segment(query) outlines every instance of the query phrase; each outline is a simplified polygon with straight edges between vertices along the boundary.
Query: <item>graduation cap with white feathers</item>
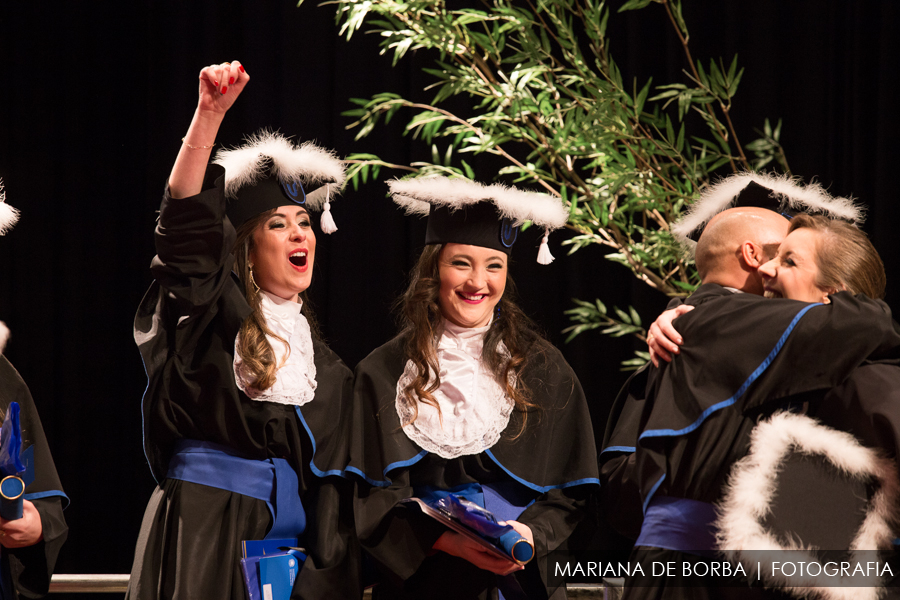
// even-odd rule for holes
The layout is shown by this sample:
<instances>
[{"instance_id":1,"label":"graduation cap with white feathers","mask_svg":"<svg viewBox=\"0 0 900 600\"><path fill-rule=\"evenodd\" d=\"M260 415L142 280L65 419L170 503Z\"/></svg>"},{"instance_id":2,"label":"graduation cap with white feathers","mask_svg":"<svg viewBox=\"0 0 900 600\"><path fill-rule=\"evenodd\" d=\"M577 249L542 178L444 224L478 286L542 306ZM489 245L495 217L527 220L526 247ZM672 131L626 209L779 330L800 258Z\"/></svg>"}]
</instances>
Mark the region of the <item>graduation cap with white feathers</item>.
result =
<instances>
[{"instance_id":1,"label":"graduation cap with white feathers","mask_svg":"<svg viewBox=\"0 0 900 600\"><path fill-rule=\"evenodd\" d=\"M547 265L554 260L547 243L550 231L563 227L568 219L568 212L561 200L547 194L525 191L499 184L486 185L466 179L441 176L439 175L388 181L393 200L410 215L428 216L425 244L461 243L495 249L510 254L520 226L526 221L531 221L535 226L545 229L536 262Z\"/></svg>"},{"instance_id":2,"label":"graduation cap with white feathers","mask_svg":"<svg viewBox=\"0 0 900 600\"><path fill-rule=\"evenodd\" d=\"M0 180L0 236L4 235L10 231L18 221L20 214L18 210L6 203L6 194L3 185L2 180ZM0 320L0 355L4 350L7 342L10 336L10 332L7 326Z\"/></svg>"},{"instance_id":3,"label":"graduation cap with white feathers","mask_svg":"<svg viewBox=\"0 0 900 600\"><path fill-rule=\"evenodd\" d=\"M331 212L332 187L339 191L345 180L345 165L333 152L309 142L297 145L280 133L263 130L248 137L245 144L236 148L219 150L213 162L225 168L225 194L228 201L226 212L235 229L258 214L280 206L294 204L315 210L322 209L320 225L322 232L329 234L337 230Z\"/></svg>"},{"instance_id":4,"label":"graduation cap with white feathers","mask_svg":"<svg viewBox=\"0 0 900 600\"><path fill-rule=\"evenodd\" d=\"M4 235L10 231L18 221L20 214L18 210L6 203L6 194L3 185L2 180L0 180L0 235Z\"/></svg>"},{"instance_id":5,"label":"graduation cap with white feathers","mask_svg":"<svg viewBox=\"0 0 900 600\"><path fill-rule=\"evenodd\" d=\"M864 217L862 208L851 199L831 196L819 183L802 184L788 175L743 172L731 175L721 180L704 191L683 217L672 226L672 231L679 240L689 243L696 241L709 221L719 213L731 208L756 206L769 209L779 213L789 219L798 213L819 214L834 219L839 219L859 225Z\"/></svg>"}]
</instances>

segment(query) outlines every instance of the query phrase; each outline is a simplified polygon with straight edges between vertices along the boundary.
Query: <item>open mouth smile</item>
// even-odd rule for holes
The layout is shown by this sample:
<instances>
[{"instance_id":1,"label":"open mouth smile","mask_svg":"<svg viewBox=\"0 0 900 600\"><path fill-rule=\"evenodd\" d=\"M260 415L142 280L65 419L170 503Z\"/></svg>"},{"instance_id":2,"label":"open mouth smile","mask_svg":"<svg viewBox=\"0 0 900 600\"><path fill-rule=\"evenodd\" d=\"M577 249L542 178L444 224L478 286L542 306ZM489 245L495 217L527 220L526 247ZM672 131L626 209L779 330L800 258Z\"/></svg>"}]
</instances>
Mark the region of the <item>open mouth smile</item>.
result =
<instances>
[{"instance_id":1,"label":"open mouth smile","mask_svg":"<svg viewBox=\"0 0 900 600\"><path fill-rule=\"evenodd\" d=\"M483 301L488 295L486 294L469 294L461 292L456 292L457 296L467 303L472 304L477 304Z\"/></svg>"},{"instance_id":2,"label":"open mouth smile","mask_svg":"<svg viewBox=\"0 0 900 600\"><path fill-rule=\"evenodd\" d=\"M307 267L307 250L299 250L292 252L289 256L289 260L294 267L303 270Z\"/></svg>"}]
</instances>

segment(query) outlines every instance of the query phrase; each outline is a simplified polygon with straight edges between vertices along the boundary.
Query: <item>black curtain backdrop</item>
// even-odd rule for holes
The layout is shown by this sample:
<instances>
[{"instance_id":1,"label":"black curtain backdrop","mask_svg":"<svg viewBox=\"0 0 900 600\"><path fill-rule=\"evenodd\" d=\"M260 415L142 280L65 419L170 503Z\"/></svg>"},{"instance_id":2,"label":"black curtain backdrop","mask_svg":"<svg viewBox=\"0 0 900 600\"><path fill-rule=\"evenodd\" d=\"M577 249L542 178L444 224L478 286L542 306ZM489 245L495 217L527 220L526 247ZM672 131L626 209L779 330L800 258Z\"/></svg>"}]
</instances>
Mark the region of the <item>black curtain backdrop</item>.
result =
<instances>
[{"instance_id":1,"label":"black curtain backdrop","mask_svg":"<svg viewBox=\"0 0 900 600\"><path fill-rule=\"evenodd\" d=\"M64 485L72 501L66 514L71 532L56 571L63 573L128 573L141 516L154 484L142 452L140 402L146 379L132 336L132 316L148 284L153 229L161 191L195 107L198 71L206 64L241 59L253 79L224 124L218 142L237 145L244 134L266 126L334 149L341 155L369 150L400 164L428 156L423 146L402 135L403 114L360 143L346 130L349 99L388 90L428 102L430 78L419 71L430 59L419 53L392 68L390 56L380 56L376 37L357 34L350 43L338 37L333 6L256 0L146 1L120 2L4 2L0 14L0 170L10 204L22 210L20 225L0 241L0 315L14 334L6 353L30 384ZM869 206L866 228L888 267L888 302L899 307L898 207L892 178L898 161L896 116L899 4L864 0L721 0L685 3L694 57L738 57L746 69L732 114L742 142L753 140L765 117L784 120L783 140L794 174L820 180L834 194L856 196ZM332 207L340 232L319 236L312 299L327 339L351 367L394 333L391 305L422 245L424 223L403 217L387 198L383 181L347 191ZM512 267L523 305L565 355L582 380L600 433L613 396L626 377L617 365L636 348L635 341L587 334L564 346L561 334L572 299L598 297L622 307L632 304L647 318L662 310L666 301L592 247L566 258L562 232L550 237L557 261L547 268L535 265L537 231L520 235ZM627 75L662 83L680 80L684 63L680 45L659 5L611 17L612 53ZM473 160L478 178L491 181L499 163L488 158Z\"/></svg>"}]
</instances>

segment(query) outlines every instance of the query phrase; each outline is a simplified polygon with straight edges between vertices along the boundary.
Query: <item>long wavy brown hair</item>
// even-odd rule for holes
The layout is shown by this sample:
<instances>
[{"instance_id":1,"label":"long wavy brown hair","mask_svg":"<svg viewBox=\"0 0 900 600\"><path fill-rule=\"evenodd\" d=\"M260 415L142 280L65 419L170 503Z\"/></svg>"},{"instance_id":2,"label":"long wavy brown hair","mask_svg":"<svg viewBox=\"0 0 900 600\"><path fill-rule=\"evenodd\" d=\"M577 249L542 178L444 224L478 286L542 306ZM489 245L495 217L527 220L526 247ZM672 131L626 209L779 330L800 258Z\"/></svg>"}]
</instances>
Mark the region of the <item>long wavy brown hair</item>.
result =
<instances>
[{"instance_id":1,"label":"long wavy brown hair","mask_svg":"<svg viewBox=\"0 0 900 600\"><path fill-rule=\"evenodd\" d=\"M406 397L413 400L413 417L405 425L414 422L418 415L418 401L439 408L433 393L441 386L436 348L438 337L442 330L443 319L439 303L440 280L439 259L443 245L427 245L412 271L408 288L396 303L401 323L401 335L404 339L404 354L415 366L417 373L405 390ZM542 354L549 346L533 322L515 303L515 286L508 270L505 291L498 305L499 316L495 310L494 318L483 342L482 358L498 382L505 387L506 394L514 401L514 410L522 413L521 427L514 437L518 437L525 429L528 413L539 407L531 400L529 390L521 374L531 361ZM509 355L500 351L500 342L504 344ZM514 375L514 383L510 383L510 375Z\"/></svg>"},{"instance_id":2,"label":"long wavy brown hair","mask_svg":"<svg viewBox=\"0 0 900 600\"><path fill-rule=\"evenodd\" d=\"M290 351L289 343L269 329L261 308L261 297L251 277L250 254L254 246L253 234L260 225L266 222L276 209L272 209L246 221L237 231L237 236L233 251L236 272L243 286L243 293L252 311L240 328L237 351L253 378L253 388L263 391L275 384L277 370L288 359ZM314 339L321 339L320 332L305 291L299 295L302 302L301 313L307 318ZM287 350L282 357L277 357L266 335L279 340L285 344Z\"/></svg>"}]
</instances>

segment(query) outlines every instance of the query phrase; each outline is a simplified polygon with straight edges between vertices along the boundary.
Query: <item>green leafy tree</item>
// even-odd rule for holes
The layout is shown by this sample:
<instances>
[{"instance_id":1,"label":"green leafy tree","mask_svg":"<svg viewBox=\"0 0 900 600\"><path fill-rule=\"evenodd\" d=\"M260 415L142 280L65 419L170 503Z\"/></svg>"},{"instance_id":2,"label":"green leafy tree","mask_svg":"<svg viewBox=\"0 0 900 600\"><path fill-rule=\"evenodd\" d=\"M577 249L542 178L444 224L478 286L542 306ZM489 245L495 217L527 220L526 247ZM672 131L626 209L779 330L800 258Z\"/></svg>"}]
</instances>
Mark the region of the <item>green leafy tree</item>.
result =
<instances>
[{"instance_id":1,"label":"green leafy tree","mask_svg":"<svg viewBox=\"0 0 900 600\"><path fill-rule=\"evenodd\" d=\"M401 111L409 115L405 130L431 147L430 158L407 165L393 165L372 154L351 155L350 181L355 186L387 167L420 173L440 173L473 178L473 170L463 157L467 154L493 153L506 161L500 173L527 187L541 189L561 198L569 207L570 253L592 245L604 247L606 258L627 267L641 281L669 296L686 296L699 284L695 267L671 234L670 225L717 170L754 170L775 163L788 170L779 140L781 123L773 129L766 121L762 137L742 148L731 120L732 103L743 73L735 57L728 63L712 59L705 66L690 55L688 28L682 16L682 0L627 0L618 11L645 9L652 4L665 11L682 44L686 64L683 81L654 86L652 81L625 81L610 52L609 2L597 0L492 0L479 9L450 10L443 0L334 0L341 34L349 38L362 29L379 34L383 53L392 53L394 65L412 50L433 52L434 60L425 71L434 78L431 103L414 102L387 91L368 99L352 99L357 108L347 111L360 140ZM609 311L602 301L578 301L568 313L574 324L566 330L570 338L592 328L614 336L646 334L634 309ZM466 97L465 112L448 110L448 99ZM639 366L647 357L641 353L626 366Z\"/></svg>"}]
</instances>

